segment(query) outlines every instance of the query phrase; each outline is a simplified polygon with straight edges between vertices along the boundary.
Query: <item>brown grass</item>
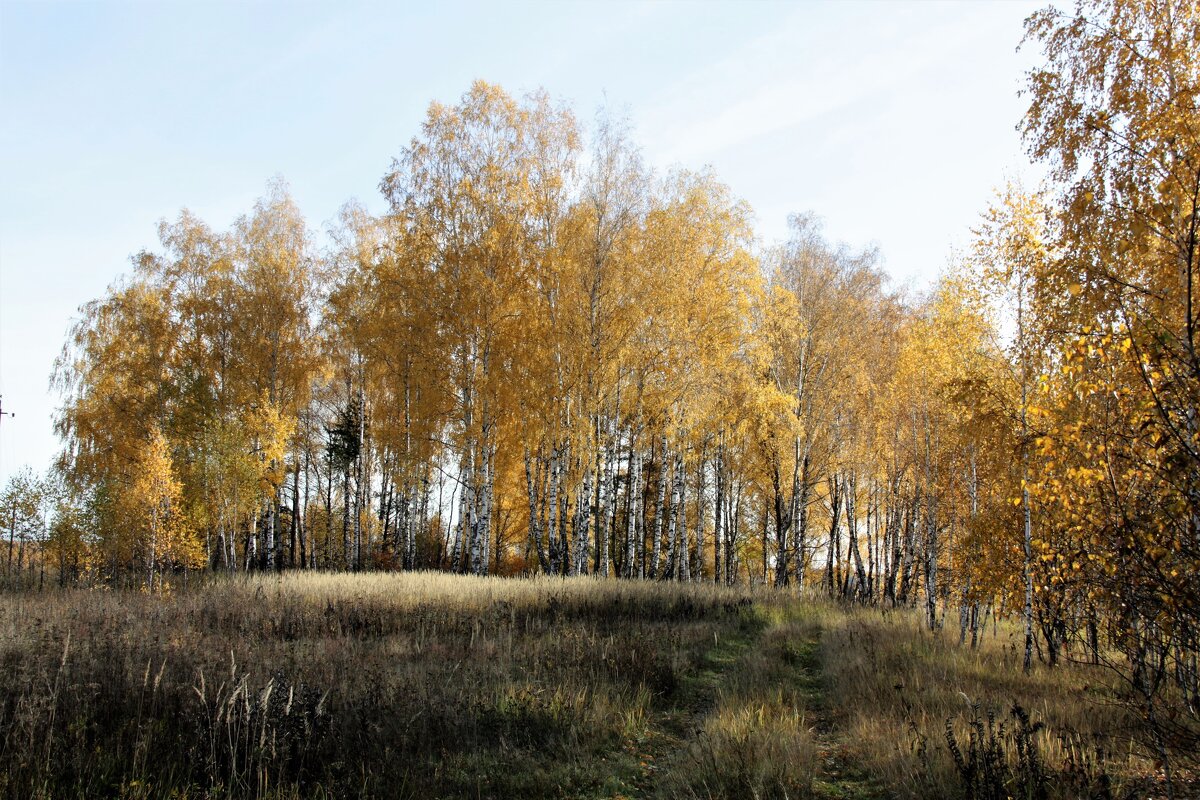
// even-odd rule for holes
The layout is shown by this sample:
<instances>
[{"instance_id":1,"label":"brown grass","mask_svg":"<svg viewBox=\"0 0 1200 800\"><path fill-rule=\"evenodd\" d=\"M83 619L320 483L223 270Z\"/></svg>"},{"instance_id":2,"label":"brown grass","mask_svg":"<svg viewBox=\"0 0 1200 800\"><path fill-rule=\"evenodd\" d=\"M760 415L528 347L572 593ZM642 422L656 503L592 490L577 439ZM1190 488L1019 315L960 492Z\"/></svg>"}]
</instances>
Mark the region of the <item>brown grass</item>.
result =
<instances>
[{"instance_id":1,"label":"brown grass","mask_svg":"<svg viewBox=\"0 0 1200 800\"><path fill-rule=\"evenodd\" d=\"M587 579L502 580L419 573L382 575L293 574L211 582L165 597L120 591L70 590L0 596L0 797L762 797L961 797L966 793L946 743L946 719L965 743L972 702L1005 718L1014 701L1047 726L1034 735L1053 797L1073 797L1111 777L1113 797L1133 788L1150 767L1128 748L1131 721L1107 698L1103 674L1075 666L1022 676L1005 629L976 652L921 629L915 615L839 607L770 590ZM1016 766L1014 743L1007 740L1006 762Z\"/></svg>"},{"instance_id":2,"label":"brown grass","mask_svg":"<svg viewBox=\"0 0 1200 800\"><path fill-rule=\"evenodd\" d=\"M305 794L322 787L338 795L461 796L591 792L611 778L598 758L642 734L654 703L669 703L681 677L717 634L740 626L743 592L642 583L555 580L511 581L414 574L397 576L299 575L217 583L165 598L125 592L79 591L5 596L0 603L0 756L9 767L0 779L0 791L11 796L256 796Z\"/></svg>"},{"instance_id":3,"label":"brown grass","mask_svg":"<svg viewBox=\"0 0 1200 800\"><path fill-rule=\"evenodd\" d=\"M1018 797L1016 730L1020 725L1011 710L1018 704L1040 728L1029 737L1044 768L1046 797L1138 796L1149 790L1145 780L1154 767L1132 744L1138 721L1112 700L1111 677L1102 668L1071 664L1052 669L1036 664L1029 675L1022 673L1019 631L1004 625L987 634L978 650L957 645L957 631L928 632L916 614L859 609L824 613L821 657L836 724L864 767L900 797L963 797L964 787L948 745L947 720L958 744L966 749L973 717L986 725L989 712L1005 731L998 744L1003 747L1009 792Z\"/></svg>"}]
</instances>

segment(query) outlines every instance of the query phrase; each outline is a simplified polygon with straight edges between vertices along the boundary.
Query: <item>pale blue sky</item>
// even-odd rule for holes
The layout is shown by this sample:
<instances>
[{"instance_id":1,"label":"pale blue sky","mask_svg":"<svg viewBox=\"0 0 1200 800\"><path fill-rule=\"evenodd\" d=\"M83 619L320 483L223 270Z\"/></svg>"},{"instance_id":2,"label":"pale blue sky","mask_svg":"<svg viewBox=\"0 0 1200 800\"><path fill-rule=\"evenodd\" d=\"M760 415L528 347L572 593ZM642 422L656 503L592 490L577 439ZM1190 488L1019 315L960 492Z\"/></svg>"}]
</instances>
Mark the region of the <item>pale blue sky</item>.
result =
<instances>
[{"instance_id":1,"label":"pale blue sky","mask_svg":"<svg viewBox=\"0 0 1200 800\"><path fill-rule=\"evenodd\" d=\"M394 155L414 135L429 101L454 102L476 77L499 83L514 94L541 87L571 102L585 123L601 103L627 109L648 162L657 167L708 165L754 208L763 244L783 237L789 212L811 210L823 217L830 237L858 246L877 243L895 280L919 289L935 277L1003 179L1026 169L1016 126L1024 106L1017 93L1036 52L1016 52L1025 18L1040 2L686 3L682 2L428 3L26 3L0 2L0 392L16 418L0 420L0 482L23 463L43 470L58 448L49 422L58 398L48 390L48 374L76 310L128 269L128 255L155 244L155 222L187 207L220 228L248 209L272 175L284 175L313 226L319 228L352 196L381 211L376 185Z\"/></svg>"}]
</instances>

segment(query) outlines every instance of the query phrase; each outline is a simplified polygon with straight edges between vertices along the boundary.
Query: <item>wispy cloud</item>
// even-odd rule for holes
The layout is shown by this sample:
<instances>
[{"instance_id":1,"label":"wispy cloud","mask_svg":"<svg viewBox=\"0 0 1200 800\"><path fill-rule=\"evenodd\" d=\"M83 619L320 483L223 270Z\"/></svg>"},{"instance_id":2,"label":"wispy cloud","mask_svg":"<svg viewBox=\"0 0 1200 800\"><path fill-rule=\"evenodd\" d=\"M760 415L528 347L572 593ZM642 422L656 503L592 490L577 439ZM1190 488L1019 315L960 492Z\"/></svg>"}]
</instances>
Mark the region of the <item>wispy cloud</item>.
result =
<instances>
[{"instance_id":1,"label":"wispy cloud","mask_svg":"<svg viewBox=\"0 0 1200 800\"><path fill-rule=\"evenodd\" d=\"M931 5L906 16L890 16L886 24L877 24L871 6L840 7L841 13L815 25L810 6L790 16L771 32L747 42L712 65L704 67L665 89L655 104L641 115L638 129L647 132L647 149L658 162L702 163L715 154L764 136L810 123L885 92L897 91L919 74L943 62L951 62L967 50L965 14L941 14L942 7ZM830 47L831 37L842 46Z\"/></svg>"}]
</instances>

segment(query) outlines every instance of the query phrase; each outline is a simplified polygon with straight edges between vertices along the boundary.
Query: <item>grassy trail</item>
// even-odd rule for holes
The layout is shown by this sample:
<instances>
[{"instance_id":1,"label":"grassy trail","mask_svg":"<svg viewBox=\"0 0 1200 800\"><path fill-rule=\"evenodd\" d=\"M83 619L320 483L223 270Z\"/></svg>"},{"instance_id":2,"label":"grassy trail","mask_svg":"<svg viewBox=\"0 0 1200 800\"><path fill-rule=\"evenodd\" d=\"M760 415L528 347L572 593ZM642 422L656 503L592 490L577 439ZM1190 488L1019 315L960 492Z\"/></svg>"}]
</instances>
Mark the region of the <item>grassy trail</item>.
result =
<instances>
[{"instance_id":1,"label":"grassy trail","mask_svg":"<svg viewBox=\"0 0 1200 800\"><path fill-rule=\"evenodd\" d=\"M821 627L797 606L769 614L758 608L748 611L736 633L717 640L701 657L695 671L684 676L676 693L650 719L645 737L627 752L638 761L634 773L609 796L646 798L679 796L683 787L693 796L808 797L836 800L870 800L887 796L878 783L854 765L854 758L835 725L824 689L821 660ZM718 770L723 766L705 750L711 747L712 731L724 719L750 710L758 710L761 725L763 713L793 714L803 720L802 732L811 748L798 766L799 786L773 785L746 763L736 765L750 770L745 775L734 775L731 783L711 785L703 775L706 767Z\"/></svg>"},{"instance_id":2,"label":"grassy trail","mask_svg":"<svg viewBox=\"0 0 1200 800\"><path fill-rule=\"evenodd\" d=\"M814 625L810 634L796 642L796 661L800 683L804 690L807 707L815 713L813 730L818 752L817 768L812 787L813 797L831 800L871 800L888 796L885 790L867 773L857 765L857 760L834 721L834 712L825 688L822 671L821 648L822 627Z\"/></svg>"},{"instance_id":3,"label":"grassy trail","mask_svg":"<svg viewBox=\"0 0 1200 800\"><path fill-rule=\"evenodd\" d=\"M668 703L654 714L650 721L644 738L630 749L637 762L634 775L625 787L628 794L618 792L615 796L650 798L669 794L664 780L681 761L702 731L705 718L712 714L718 701L718 694L730 672L761 638L768 622L755 610L746 612L741 622L732 635L716 636L713 646L703 653L696 671L682 676L680 684Z\"/></svg>"}]
</instances>

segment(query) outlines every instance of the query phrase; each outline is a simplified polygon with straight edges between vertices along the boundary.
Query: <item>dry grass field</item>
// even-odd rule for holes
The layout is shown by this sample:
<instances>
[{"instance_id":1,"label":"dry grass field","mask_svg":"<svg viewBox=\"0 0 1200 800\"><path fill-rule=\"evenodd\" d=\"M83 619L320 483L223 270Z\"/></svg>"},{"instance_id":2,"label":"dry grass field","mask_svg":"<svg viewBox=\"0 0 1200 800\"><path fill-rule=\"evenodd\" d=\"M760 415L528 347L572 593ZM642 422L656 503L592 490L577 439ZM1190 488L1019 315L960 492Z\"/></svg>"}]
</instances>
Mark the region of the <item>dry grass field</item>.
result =
<instances>
[{"instance_id":1,"label":"dry grass field","mask_svg":"<svg viewBox=\"0 0 1200 800\"><path fill-rule=\"evenodd\" d=\"M1077 665L1022 676L1015 638L1001 625L977 651L958 646L955 634L930 635L910 613L848 608L770 590L585 579L502 580L421 573L359 576L310 574L209 582L165 597L102 589L0 594L0 796L16 798L427 797L1039 798L1148 796L1151 767L1129 743L1136 724L1111 702L1102 670Z\"/></svg>"}]
</instances>

